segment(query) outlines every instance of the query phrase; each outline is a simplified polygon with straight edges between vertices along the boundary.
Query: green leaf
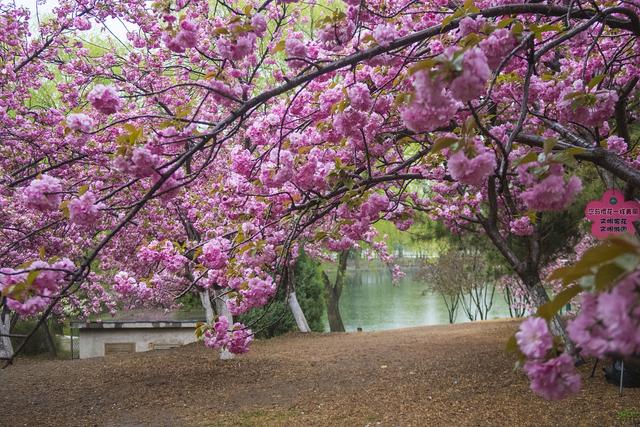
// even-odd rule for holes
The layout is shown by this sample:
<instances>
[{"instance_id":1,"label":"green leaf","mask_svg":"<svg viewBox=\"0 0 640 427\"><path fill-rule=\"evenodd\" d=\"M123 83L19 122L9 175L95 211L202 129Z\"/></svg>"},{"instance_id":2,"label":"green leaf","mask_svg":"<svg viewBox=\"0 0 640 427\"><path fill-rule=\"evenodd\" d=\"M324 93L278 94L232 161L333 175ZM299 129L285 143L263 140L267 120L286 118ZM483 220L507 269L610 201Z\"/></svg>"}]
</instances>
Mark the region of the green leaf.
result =
<instances>
[{"instance_id":1,"label":"green leaf","mask_svg":"<svg viewBox=\"0 0 640 427\"><path fill-rule=\"evenodd\" d=\"M604 74L594 76L587 84L587 88L590 89L592 89L598 85L603 80L605 76Z\"/></svg>"},{"instance_id":2,"label":"green leaf","mask_svg":"<svg viewBox=\"0 0 640 427\"><path fill-rule=\"evenodd\" d=\"M514 167L523 164L531 163L536 161L538 157L536 153L532 151L526 154L526 155L519 158L514 161L513 164Z\"/></svg>"},{"instance_id":3,"label":"green leaf","mask_svg":"<svg viewBox=\"0 0 640 427\"><path fill-rule=\"evenodd\" d=\"M551 152L556 145L558 141L556 138L546 138L543 144L544 152L547 155Z\"/></svg>"},{"instance_id":4,"label":"green leaf","mask_svg":"<svg viewBox=\"0 0 640 427\"><path fill-rule=\"evenodd\" d=\"M609 289L614 282L623 274L627 271L615 263L610 263L601 267L598 271L595 276L595 285L596 289L600 291Z\"/></svg>"},{"instance_id":5,"label":"green leaf","mask_svg":"<svg viewBox=\"0 0 640 427\"><path fill-rule=\"evenodd\" d=\"M582 154L586 152L586 149L581 147L571 147L566 149L562 152L564 152L572 156L578 155Z\"/></svg>"},{"instance_id":6,"label":"green leaf","mask_svg":"<svg viewBox=\"0 0 640 427\"><path fill-rule=\"evenodd\" d=\"M468 13L473 13L471 14L479 13L480 9L476 6L473 0L465 0L464 5L464 10Z\"/></svg>"},{"instance_id":7,"label":"green leaf","mask_svg":"<svg viewBox=\"0 0 640 427\"><path fill-rule=\"evenodd\" d=\"M410 75L412 75L419 71L424 70L429 70L435 65L435 61L432 59L427 59L418 62L411 66L408 71Z\"/></svg>"},{"instance_id":8,"label":"green leaf","mask_svg":"<svg viewBox=\"0 0 640 427\"><path fill-rule=\"evenodd\" d=\"M590 275L593 273L590 266L582 266L574 265L572 266L562 267L555 270L548 276L547 280L551 281L556 280L562 280L563 284L567 285L585 276Z\"/></svg>"},{"instance_id":9,"label":"green leaf","mask_svg":"<svg viewBox=\"0 0 640 427\"><path fill-rule=\"evenodd\" d=\"M511 31L514 36L518 36L522 34L524 30L524 26L521 21L516 21L513 26L512 25Z\"/></svg>"},{"instance_id":10,"label":"green leaf","mask_svg":"<svg viewBox=\"0 0 640 427\"><path fill-rule=\"evenodd\" d=\"M496 27L499 29L505 28L509 26L514 20L514 18L508 17L506 18L504 18L499 21Z\"/></svg>"},{"instance_id":11,"label":"green leaf","mask_svg":"<svg viewBox=\"0 0 640 427\"><path fill-rule=\"evenodd\" d=\"M538 308L536 315L543 318L548 321L552 319L568 302L582 291L582 288L580 286L575 285L565 289L557 295L552 300Z\"/></svg>"},{"instance_id":12,"label":"green leaf","mask_svg":"<svg viewBox=\"0 0 640 427\"><path fill-rule=\"evenodd\" d=\"M272 49L272 53L274 53L274 54L284 50L285 48L285 40L280 40Z\"/></svg>"},{"instance_id":13,"label":"green leaf","mask_svg":"<svg viewBox=\"0 0 640 427\"><path fill-rule=\"evenodd\" d=\"M444 137L438 138L433 145L430 151L430 153L436 153L446 148L450 147L459 141L459 139L454 137L446 136Z\"/></svg>"},{"instance_id":14,"label":"green leaf","mask_svg":"<svg viewBox=\"0 0 640 427\"><path fill-rule=\"evenodd\" d=\"M60 208L62 212L64 217L67 219L71 218L70 217L69 201L68 200L64 200L60 205Z\"/></svg>"},{"instance_id":15,"label":"green leaf","mask_svg":"<svg viewBox=\"0 0 640 427\"><path fill-rule=\"evenodd\" d=\"M27 286L29 286L30 287L40 274L41 272L41 270L33 270L28 273L26 281Z\"/></svg>"},{"instance_id":16,"label":"green leaf","mask_svg":"<svg viewBox=\"0 0 640 427\"><path fill-rule=\"evenodd\" d=\"M607 242L589 249L585 252L580 260L576 265L587 265L592 266L604 263L614 259L619 256L630 252L630 248L622 245L615 244L610 242Z\"/></svg>"}]
</instances>

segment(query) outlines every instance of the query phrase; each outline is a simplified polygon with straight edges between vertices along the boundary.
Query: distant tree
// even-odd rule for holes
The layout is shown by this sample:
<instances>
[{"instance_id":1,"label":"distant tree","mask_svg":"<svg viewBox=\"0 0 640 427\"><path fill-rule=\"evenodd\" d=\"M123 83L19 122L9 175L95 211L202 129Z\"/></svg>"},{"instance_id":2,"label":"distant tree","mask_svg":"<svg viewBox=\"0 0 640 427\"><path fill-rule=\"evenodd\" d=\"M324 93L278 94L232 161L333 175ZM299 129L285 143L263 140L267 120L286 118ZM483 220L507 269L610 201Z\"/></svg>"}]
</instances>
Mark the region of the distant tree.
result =
<instances>
[{"instance_id":1,"label":"distant tree","mask_svg":"<svg viewBox=\"0 0 640 427\"><path fill-rule=\"evenodd\" d=\"M449 323L454 323L457 315L461 299L461 284L464 279L464 271L459 268L462 258L459 252L450 250L442 254L434 261L427 261L421 266L418 276L426 282L428 290L438 294L442 299L447 310Z\"/></svg>"}]
</instances>

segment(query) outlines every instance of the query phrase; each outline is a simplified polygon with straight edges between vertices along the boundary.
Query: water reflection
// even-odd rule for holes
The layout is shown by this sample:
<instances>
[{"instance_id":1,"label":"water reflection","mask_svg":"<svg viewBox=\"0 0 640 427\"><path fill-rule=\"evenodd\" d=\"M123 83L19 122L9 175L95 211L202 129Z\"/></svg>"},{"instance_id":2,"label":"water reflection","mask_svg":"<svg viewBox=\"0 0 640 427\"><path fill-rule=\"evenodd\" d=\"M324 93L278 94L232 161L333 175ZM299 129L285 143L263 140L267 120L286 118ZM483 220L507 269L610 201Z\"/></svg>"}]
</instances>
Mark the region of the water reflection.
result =
<instances>
[{"instance_id":1,"label":"water reflection","mask_svg":"<svg viewBox=\"0 0 640 427\"><path fill-rule=\"evenodd\" d=\"M427 286L416 277L417 267L404 267L403 271L407 274L397 287L392 285L390 272L386 268L347 270L347 284L343 290L340 302L340 309L346 331L354 331L359 327L366 331L391 329L416 326L429 325L448 324L448 313L440 295L424 291ZM493 306L487 318L491 319L509 317L509 311L502 294L496 290ZM469 321L460 307L457 315L456 323ZM335 277L335 270L331 274L328 270L330 277ZM328 332L328 325L325 321L325 328Z\"/></svg>"}]
</instances>

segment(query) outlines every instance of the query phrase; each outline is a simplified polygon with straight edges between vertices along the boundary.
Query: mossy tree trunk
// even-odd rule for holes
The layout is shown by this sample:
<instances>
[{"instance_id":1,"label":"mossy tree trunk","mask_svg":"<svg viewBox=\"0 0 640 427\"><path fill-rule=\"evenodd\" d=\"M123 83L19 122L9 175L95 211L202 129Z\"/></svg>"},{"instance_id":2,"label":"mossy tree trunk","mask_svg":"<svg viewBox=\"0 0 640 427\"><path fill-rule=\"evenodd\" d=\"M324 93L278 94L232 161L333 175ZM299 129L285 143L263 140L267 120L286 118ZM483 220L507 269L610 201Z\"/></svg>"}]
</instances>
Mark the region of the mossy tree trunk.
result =
<instances>
[{"instance_id":1,"label":"mossy tree trunk","mask_svg":"<svg viewBox=\"0 0 640 427\"><path fill-rule=\"evenodd\" d=\"M327 312L330 330L332 332L344 332L345 330L339 309L339 302L342 291L344 287L349 250L339 252L338 263L338 267L335 282L332 284L327 274L323 270L323 278L325 287L325 291L327 303Z\"/></svg>"}]
</instances>

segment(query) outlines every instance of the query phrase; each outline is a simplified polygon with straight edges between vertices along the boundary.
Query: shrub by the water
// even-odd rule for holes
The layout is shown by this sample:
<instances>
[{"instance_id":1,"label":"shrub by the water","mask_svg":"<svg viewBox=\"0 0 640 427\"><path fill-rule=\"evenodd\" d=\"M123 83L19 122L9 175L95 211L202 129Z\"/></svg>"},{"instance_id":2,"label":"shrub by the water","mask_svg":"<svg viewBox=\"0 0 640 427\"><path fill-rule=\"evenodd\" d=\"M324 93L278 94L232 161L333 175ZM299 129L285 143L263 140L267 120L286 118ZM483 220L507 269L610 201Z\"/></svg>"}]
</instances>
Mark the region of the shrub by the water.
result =
<instances>
[{"instance_id":1,"label":"shrub by the water","mask_svg":"<svg viewBox=\"0 0 640 427\"><path fill-rule=\"evenodd\" d=\"M325 306L323 285L318 263L302 252L295 265L294 276L296 295L311 330L319 332L324 331L323 316ZM296 324L286 301L286 287L281 287L272 302L264 307L253 310L239 317L238 321L250 326L258 338L268 338L284 334L291 331L296 330Z\"/></svg>"}]
</instances>

